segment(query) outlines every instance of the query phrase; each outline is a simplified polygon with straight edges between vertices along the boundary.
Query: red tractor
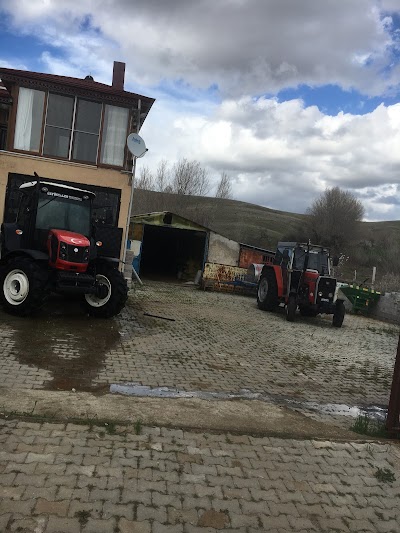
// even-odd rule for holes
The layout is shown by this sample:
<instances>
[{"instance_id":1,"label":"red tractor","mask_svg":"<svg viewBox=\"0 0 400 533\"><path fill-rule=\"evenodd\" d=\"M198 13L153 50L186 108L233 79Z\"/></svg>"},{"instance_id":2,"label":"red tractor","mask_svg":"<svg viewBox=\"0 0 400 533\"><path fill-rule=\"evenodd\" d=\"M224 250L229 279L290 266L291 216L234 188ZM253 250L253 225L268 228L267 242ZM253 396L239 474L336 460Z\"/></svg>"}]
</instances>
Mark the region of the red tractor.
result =
<instances>
[{"instance_id":1,"label":"red tractor","mask_svg":"<svg viewBox=\"0 0 400 533\"><path fill-rule=\"evenodd\" d=\"M337 283L335 278L331 277L331 261L328 249L321 246L292 242L279 242L273 265L264 265L258 284L257 295L257 302L260 309L273 312L280 304L284 304L286 308L286 319L294 322L297 308L301 315L314 317L320 314L333 314L333 319L332 323L334 327L341 327L345 316L345 308L343 300L337 297ZM333 266L337 265L338 261L335 257L332 262Z\"/></svg>"},{"instance_id":2,"label":"red tractor","mask_svg":"<svg viewBox=\"0 0 400 533\"><path fill-rule=\"evenodd\" d=\"M96 317L107 318L118 314L126 303L128 290L126 281L118 268L120 262L118 257L107 257L101 254L104 243L96 237L96 229L92 224L92 202L96 194L79 188L43 180L36 175L36 179L19 187L19 207L15 222L3 223L1 228L0 291L1 302L7 312L22 316L30 315L42 307L50 292L81 295L82 303L87 313Z\"/></svg>"}]
</instances>

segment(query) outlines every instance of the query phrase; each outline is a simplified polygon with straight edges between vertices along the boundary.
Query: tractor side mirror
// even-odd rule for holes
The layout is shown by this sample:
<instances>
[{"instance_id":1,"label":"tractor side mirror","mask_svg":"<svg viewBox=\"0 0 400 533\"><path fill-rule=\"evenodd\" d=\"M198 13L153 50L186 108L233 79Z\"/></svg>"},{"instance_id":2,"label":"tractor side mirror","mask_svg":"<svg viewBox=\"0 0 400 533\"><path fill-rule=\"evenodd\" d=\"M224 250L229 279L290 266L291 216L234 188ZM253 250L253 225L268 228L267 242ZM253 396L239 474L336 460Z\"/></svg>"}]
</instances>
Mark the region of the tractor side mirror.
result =
<instances>
[{"instance_id":1,"label":"tractor side mirror","mask_svg":"<svg viewBox=\"0 0 400 533\"><path fill-rule=\"evenodd\" d=\"M338 266L339 262L339 258L338 256L334 256L332 260L332 264L334 267Z\"/></svg>"}]
</instances>

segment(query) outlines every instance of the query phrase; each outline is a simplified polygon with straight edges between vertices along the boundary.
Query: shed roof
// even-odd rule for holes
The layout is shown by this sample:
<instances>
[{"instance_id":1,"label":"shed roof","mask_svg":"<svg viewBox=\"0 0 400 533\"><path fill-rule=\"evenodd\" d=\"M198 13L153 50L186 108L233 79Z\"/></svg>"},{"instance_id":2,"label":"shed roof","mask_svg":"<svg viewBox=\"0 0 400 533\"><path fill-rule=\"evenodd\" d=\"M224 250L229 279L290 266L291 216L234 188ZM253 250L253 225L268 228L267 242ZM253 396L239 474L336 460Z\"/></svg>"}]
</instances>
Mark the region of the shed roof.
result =
<instances>
[{"instance_id":1,"label":"shed roof","mask_svg":"<svg viewBox=\"0 0 400 533\"><path fill-rule=\"evenodd\" d=\"M161 211L157 212L152 212L144 214L131 215L131 223L135 223L152 225L168 227L172 227L178 229L186 229L207 232L218 233L213 230L172 212L168 211ZM275 254L275 251L273 251L243 243L237 243L242 247L243 247L259 251L264 253ZM223 235L222 236L230 240L233 240Z\"/></svg>"},{"instance_id":2,"label":"shed roof","mask_svg":"<svg viewBox=\"0 0 400 533\"><path fill-rule=\"evenodd\" d=\"M183 229L207 232L211 230L188 219L168 211L163 211L159 212L153 212L144 214L140 214L131 216L131 223L135 223L152 225L168 227L172 227L178 229Z\"/></svg>"}]
</instances>

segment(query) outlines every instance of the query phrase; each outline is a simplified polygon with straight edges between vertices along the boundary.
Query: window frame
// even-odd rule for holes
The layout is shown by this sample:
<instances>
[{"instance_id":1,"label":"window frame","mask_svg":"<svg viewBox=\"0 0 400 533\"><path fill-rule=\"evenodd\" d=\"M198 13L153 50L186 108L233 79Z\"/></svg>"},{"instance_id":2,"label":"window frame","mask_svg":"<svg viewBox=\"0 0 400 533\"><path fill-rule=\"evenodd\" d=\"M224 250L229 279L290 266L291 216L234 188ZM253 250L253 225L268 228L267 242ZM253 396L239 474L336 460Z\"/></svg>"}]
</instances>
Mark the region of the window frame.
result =
<instances>
[{"instance_id":1,"label":"window frame","mask_svg":"<svg viewBox=\"0 0 400 533\"><path fill-rule=\"evenodd\" d=\"M98 99L93 99L76 94L69 94L58 91L54 91L47 89L42 89L20 85L18 89L15 100L15 109L13 113L12 134L11 140L12 144L11 150L18 153L28 154L50 159L82 164L101 168L120 169L125 169L127 164L127 149L125 145L122 158L123 160L122 166L118 165L106 164L101 162L102 152L102 138L105 133L104 129L105 105L127 109L128 111L126 129L126 136L128 136L130 129L132 113L132 106L124 105L117 105ZM38 152L14 148L15 133L18 105L19 89L22 87L28 89L43 91L44 95L43 113L40 134L40 148ZM54 94L73 98L74 102L71 129L71 134L69 144L68 157L64 157L53 155L48 155L43 153L45 138L45 134L49 97L50 94ZM96 162L91 162L73 158L73 151L75 135L76 132L81 132L81 130L76 130L75 125L79 99L100 104L101 106L99 131L98 134L91 134L98 136L97 145Z\"/></svg>"}]
</instances>

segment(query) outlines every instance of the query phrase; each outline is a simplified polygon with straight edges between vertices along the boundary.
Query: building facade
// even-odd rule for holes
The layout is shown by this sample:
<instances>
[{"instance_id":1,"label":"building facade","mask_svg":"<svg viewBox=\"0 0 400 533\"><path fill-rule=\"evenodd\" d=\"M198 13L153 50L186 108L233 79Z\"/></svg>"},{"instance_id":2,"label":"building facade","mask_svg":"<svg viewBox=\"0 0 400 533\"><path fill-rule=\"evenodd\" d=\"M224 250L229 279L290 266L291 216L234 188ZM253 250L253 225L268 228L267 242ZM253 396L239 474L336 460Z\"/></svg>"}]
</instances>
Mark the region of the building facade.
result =
<instances>
[{"instance_id":1,"label":"building facade","mask_svg":"<svg viewBox=\"0 0 400 533\"><path fill-rule=\"evenodd\" d=\"M14 220L18 199L18 187L23 183L34 179L34 171L42 179L80 186L94 191L96 195L93 212L93 223L104 228L119 228L121 244L125 244L127 237L126 232L130 203L132 158L126 147L126 138L130 132L138 132L152 106L154 99L124 90L125 63L114 62L112 86L97 82L89 75L83 79L4 68L0 69L0 222ZM119 247L122 258L124 246Z\"/></svg>"}]
</instances>

